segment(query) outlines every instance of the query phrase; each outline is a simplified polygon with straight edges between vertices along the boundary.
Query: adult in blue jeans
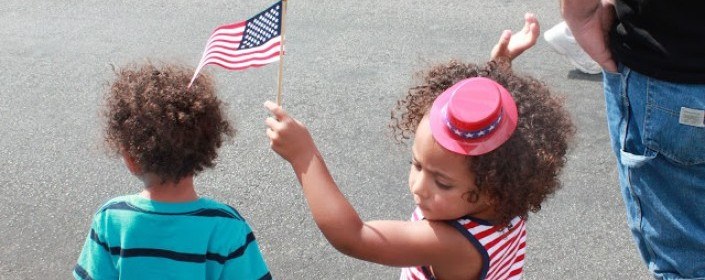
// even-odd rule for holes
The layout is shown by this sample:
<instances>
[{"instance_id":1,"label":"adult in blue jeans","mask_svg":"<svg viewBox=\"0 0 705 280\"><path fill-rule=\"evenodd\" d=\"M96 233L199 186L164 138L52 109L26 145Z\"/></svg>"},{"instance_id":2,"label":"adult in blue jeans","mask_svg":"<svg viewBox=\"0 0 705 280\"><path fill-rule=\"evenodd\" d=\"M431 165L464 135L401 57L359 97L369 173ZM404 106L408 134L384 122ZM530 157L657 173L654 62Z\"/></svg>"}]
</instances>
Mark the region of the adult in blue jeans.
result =
<instances>
[{"instance_id":1,"label":"adult in blue jeans","mask_svg":"<svg viewBox=\"0 0 705 280\"><path fill-rule=\"evenodd\" d=\"M576 39L588 54L603 67L607 116L613 149L617 157L621 190L626 205L628 223L641 256L654 276L659 279L705 279L705 16L705 1L663 0L561 0L562 12Z\"/></svg>"}]
</instances>

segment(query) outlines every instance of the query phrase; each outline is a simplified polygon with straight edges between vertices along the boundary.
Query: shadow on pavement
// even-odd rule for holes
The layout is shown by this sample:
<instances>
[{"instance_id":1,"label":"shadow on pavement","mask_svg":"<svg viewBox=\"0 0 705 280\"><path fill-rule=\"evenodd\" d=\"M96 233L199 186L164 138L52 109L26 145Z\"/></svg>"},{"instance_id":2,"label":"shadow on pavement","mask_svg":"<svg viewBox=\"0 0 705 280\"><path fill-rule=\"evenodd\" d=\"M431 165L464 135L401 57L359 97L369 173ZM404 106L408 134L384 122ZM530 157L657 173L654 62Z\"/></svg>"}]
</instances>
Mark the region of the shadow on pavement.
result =
<instances>
[{"instance_id":1,"label":"shadow on pavement","mask_svg":"<svg viewBox=\"0 0 705 280\"><path fill-rule=\"evenodd\" d=\"M576 69L575 69L568 72L567 78L573 80L582 80L600 82L602 81L602 74L587 74L580 71Z\"/></svg>"}]
</instances>

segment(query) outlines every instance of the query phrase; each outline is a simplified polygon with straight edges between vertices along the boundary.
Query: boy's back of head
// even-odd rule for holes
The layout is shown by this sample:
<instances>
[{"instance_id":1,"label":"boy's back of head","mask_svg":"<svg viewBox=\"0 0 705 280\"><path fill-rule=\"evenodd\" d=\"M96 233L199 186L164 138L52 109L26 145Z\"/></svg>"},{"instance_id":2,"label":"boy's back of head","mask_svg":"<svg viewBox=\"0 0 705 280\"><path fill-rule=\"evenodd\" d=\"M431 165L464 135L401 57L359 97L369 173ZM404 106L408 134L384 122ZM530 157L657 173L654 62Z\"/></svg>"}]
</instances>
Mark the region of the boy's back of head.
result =
<instances>
[{"instance_id":1,"label":"boy's back of head","mask_svg":"<svg viewBox=\"0 0 705 280\"><path fill-rule=\"evenodd\" d=\"M199 75L190 88L186 88L194 70L188 67L168 64L162 65L148 63L141 65L130 65L116 71L116 79L111 83L105 98L105 106L102 113L106 120L105 139L108 146L115 153L129 155L139 166L142 172L156 175L164 182L177 182L185 176L196 175L205 168L213 167L218 149L227 138L234 136L235 131L225 114L224 105L217 97L213 79L207 75Z\"/></svg>"},{"instance_id":2,"label":"boy's back of head","mask_svg":"<svg viewBox=\"0 0 705 280\"><path fill-rule=\"evenodd\" d=\"M225 139L234 135L234 130L226 117L223 103L217 98L212 78L202 75L188 88L193 69L176 65L156 65L148 63L140 65L129 65L117 71L115 80L110 84L102 113L106 120L105 140L111 150L122 155L129 170L144 182L145 189L138 194L123 195L109 200L96 212L73 274L77 279L272 279L251 228L234 207L207 197L200 197L194 190L193 177L205 168L213 166L219 148Z\"/></svg>"}]
</instances>

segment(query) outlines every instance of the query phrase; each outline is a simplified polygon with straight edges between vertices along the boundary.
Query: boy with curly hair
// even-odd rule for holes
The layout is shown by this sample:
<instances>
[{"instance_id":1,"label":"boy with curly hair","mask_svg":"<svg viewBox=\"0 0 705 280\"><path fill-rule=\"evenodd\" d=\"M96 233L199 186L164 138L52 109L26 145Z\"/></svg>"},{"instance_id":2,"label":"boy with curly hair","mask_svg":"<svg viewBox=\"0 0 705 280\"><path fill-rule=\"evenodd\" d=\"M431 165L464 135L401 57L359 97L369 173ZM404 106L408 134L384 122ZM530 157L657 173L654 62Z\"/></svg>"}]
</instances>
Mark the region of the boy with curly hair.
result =
<instances>
[{"instance_id":1,"label":"boy with curly hair","mask_svg":"<svg viewBox=\"0 0 705 280\"><path fill-rule=\"evenodd\" d=\"M138 194L120 196L105 203L95 214L88 236L73 272L75 279L272 279L251 229L242 216L232 207L208 198L198 196L194 188L193 178L203 170L214 166L218 148L229 137L234 136L235 132L224 111L224 104L218 99L212 77L201 75L187 88L193 69L175 65L158 66L149 63L120 69L105 98L105 107L102 113L106 120L105 137L108 148L123 158L128 170L144 183L144 189Z\"/></svg>"}]
</instances>

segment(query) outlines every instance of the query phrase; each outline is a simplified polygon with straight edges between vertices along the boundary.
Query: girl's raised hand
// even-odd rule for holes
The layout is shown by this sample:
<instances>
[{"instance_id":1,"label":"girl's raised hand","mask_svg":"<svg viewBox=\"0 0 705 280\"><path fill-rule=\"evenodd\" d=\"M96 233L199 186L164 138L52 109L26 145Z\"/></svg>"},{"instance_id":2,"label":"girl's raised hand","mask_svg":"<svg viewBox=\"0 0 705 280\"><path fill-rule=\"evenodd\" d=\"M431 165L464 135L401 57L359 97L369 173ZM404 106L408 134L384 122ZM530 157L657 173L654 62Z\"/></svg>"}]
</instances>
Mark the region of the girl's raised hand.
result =
<instances>
[{"instance_id":1,"label":"girl's raised hand","mask_svg":"<svg viewBox=\"0 0 705 280\"><path fill-rule=\"evenodd\" d=\"M491 60L503 60L510 63L514 59L520 55L526 50L532 47L536 42L540 33L539 23L534 14L530 13L526 13L524 17L525 23L522 30L514 34L512 34L511 30L504 30L498 42L494 47L491 53Z\"/></svg>"},{"instance_id":2,"label":"girl's raised hand","mask_svg":"<svg viewBox=\"0 0 705 280\"><path fill-rule=\"evenodd\" d=\"M270 147L283 158L289 162L294 166L298 164L307 164L311 157L318 152L308 130L301 122L291 117L278 105L270 101L266 101L263 105L273 114L265 120L267 127L266 133L270 140Z\"/></svg>"}]
</instances>

